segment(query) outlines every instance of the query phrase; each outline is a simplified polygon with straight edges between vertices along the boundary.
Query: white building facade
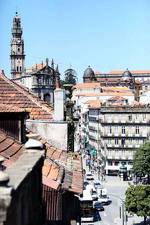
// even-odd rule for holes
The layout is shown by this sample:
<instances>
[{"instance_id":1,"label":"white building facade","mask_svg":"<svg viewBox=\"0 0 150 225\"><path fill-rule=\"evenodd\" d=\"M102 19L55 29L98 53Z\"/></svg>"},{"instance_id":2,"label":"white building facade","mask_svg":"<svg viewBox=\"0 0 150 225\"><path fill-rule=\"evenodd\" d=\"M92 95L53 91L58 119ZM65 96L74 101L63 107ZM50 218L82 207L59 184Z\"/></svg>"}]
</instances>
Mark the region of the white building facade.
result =
<instances>
[{"instance_id":1,"label":"white building facade","mask_svg":"<svg viewBox=\"0 0 150 225\"><path fill-rule=\"evenodd\" d=\"M100 108L89 108L89 144L97 149L97 153L98 157L102 159L102 160L105 165L106 174L117 174L121 165L124 164L127 168L128 172L132 167L132 163L134 154L137 148L139 148L145 141L149 139L150 133L150 107L132 107L128 105L122 107L118 106L113 106L109 105L107 106L103 106Z\"/></svg>"}]
</instances>

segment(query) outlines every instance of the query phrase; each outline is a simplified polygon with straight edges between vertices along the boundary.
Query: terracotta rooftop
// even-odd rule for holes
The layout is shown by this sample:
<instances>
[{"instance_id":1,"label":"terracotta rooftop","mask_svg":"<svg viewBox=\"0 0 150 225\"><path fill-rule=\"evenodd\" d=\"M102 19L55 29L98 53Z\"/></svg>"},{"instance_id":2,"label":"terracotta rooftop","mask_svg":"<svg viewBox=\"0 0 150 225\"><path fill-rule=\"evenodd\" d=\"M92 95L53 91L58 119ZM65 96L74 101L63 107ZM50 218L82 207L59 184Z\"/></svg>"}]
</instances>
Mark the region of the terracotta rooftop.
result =
<instances>
[{"instance_id":1,"label":"terracotta rooftop","mask_svg":"<svg viewBox=\"0 0 150 225\"><path fill-rule=\"evenodd\" d=\"M106 82L110 83L108 82L115 82L113 83L117 82L121 82L122 80L122 78L120 77L114 77L116 78L112 77L106 77L108 78L101 77L103 78L99 77L98 76L97 81L101 83Z\"/></svg>"},{"instance_id":2,"label":"terracotta rooftop","mask_svg":"<svg viewBox=\"0 0 150 225\"><path fill-rule=\"evenodd\" d=\"M117 96L115 95L122 96L133 96L135 95L131 92L118 92L116 91L112 92L108 91L110 92L96 93L85 93L87 92L83 93L80 93L75 95L75 96L88 97L105 96Z\"/></svg>"},{"instance_id":3,"label":"terracotta rooftop","mask_svg":"<svg viewBox=\"0 0 150 225\"><path fill-rule=\"evenodd\" d=\"M93 88L100 88L101 87L100 83L95 82L91 83L93 82L89 83L79 83L73 86L73 89L83 89L86 88L84 89Z\"/></svg>"},{"instance_id":4,"label":"terracotta rooftop","mask_svg":"<svg viewBox=\"0 0 150 225\"><path fill-rule=\"evenodd\" d=\"M22 109L11 104L8 105L4 104L0 104L0 112L26 112L26 110L24 109Z\"/></svg>"},{"instance_id":5,"label":"terracotta rooftop","mask_svg":"<svg viewBox=\"0 0 150 225\"><path fill-rule=\"evenodd\" d=\"M0 155L4 157L5 160L4 161L3 165L6 167L8 167L20 157L21 154L22 156L23 150L23 146L22 144L11 137L6 135L3 131L0 130Z\"/></svg>"},{"instance_id":6,"label":"terracotta rooftop","mask_svg":"<svg viewBox=\"0 0 150 225\"><path fill-rule=\"evenodd\" d=\"M117 75L122 75L125 70L114 70L110 71L106 73L107 72L103 73L98 71L95 71L95 74L98 75L103 74L107 74L105 75L109 74L114 75L112 74ZM150 74L150 70L131 70L129 71L133 74Z\"/></svg>"},{"instance_id":7,"label":"terracotta rooftop","mask_svg":"<svg viewBox=\"0 0 150 225\"><path fill-rule=\"evenodd\" d=\"M77 153L69 153L65 151L59 150L51 146L47 143L45 143L47 151L46 155L46 159L45 159L42 172L43 174L43 184L48 186L54 189L62 188L69 191L76 193L82 193L83 189L83 180L82 171L81 156Z\"/></svg>"},{"instance_id":8,"label":"terracotta rooftop","mask_svg":"<svg viewBox=\"0 0 150 225\"><path fill-rule=\"evenodd\" d=\"M90 100L85 103L89 105L87 106L90 108L100 108L101 107L101 103L100 100Z\"/></svg>"},{"instance_id":9,"label":"terracotta rooftop","mask_svg":"<svg viewBox=\"0 0 150 225\"><path fill-rule=\"evenodd\" d=\"M102 90L105 92L111 91L112 92L116 91L117 92L131 92L131 91L128 87L124 86L111 86L107 87L102 87Z\"/></svg>"},{"instance_id":10,"label":"terracotta rooftop","mask_svg":"<svg viewBox=\"0 0 150 225\"><path fill-rule=\"evenodd\" d=\"M49 106L44 102L32 94L28 92L28 91L18 84L10 80L1 72L0 73L0 105L6 105L6 109L7 113L9 111L8 109L9 109L8 105L13 105L14 109L19 108L18 110L23 110L29 112L29 118L35 120L52 120L52 108ZM9 110L11 111L13 110L11 109Z\"/></svg>"},{"instance_id":11,"label":"terracotta rooftop","mask_svg":"<svg viewBox=\"0 0 150 225\"><path fill-rule=\"evenodd\" d=\"M31 66L31 67L26 69L26 72L32 72L36 70L37 71L42 69L45 65L46 64L41 63L39 64L35 64Z\"/></svg>"},{"instance_id":12,"label":"terracotta rooftop","mask_svg":"<svg viewBox=\"0 0 150 225\"><path fill-rule=\"evenodd\" d=\"M121 96L114 96L111 98L107 100L112 101L123 101L127 99Z\"/></svg>"}]
</instances>

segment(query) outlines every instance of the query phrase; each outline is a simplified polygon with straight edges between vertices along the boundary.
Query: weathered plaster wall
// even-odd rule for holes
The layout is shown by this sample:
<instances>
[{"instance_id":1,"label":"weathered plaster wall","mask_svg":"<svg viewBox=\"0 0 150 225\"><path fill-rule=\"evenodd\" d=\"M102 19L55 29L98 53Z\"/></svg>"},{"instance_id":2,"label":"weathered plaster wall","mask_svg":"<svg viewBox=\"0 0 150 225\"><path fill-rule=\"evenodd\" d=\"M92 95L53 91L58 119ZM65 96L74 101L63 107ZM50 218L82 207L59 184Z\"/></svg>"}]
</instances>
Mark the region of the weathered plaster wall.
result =
<instances>
[{"instance_id":1,"label":"weathered plaster wall","mask_svg":"<svg viewBox=\"0 0 150 225\"><path fill-rule=\"evenodd\" d=\"M0 225L28 225L30 224L35 225L39 225L43 224L42 200L42 173L43 159L44 161L43 155L44 151L35 150L33 151L28 150L23 153L17 161L13 163L14 164L5 170L8 175L10 180L9 179L8 187L6 186L0 187ZM7 187L13 188L11 189Z\"/></svg>"},{"instance_id":2,"label":"weathered plaster wall","mask_svg":"<svg viewBox=\"0 0 150 225\"><path fill-rule=\"evenodd\" d=\"M37 133L43 138L47 139L48 142L54 146L62 150L67 150L68 136L68 123L66 122L52 122L33 120L27 120L26 123L27 128L31 130L33 132Z\"/></svg>"}]
</instances>

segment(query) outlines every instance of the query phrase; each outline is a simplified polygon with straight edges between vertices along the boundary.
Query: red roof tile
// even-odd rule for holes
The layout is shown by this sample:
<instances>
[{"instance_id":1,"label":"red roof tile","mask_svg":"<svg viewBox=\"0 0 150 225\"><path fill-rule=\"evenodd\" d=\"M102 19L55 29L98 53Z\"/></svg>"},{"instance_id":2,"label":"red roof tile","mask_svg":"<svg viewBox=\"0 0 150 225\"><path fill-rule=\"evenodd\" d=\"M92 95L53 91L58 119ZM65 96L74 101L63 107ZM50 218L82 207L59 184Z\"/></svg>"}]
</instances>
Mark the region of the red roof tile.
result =
<instances>
[{"instance_id":1,"label":"red roof tile","mask_svg":"<svg viewBox=\"0 0 150 225\"><path fill-rule=\"evenodd\" d=\"M73 192L78 193L82 193L83 189L83 183L82 168L81 157L79 154L75 153L68 153L64 151L60 150L57 149L51 146L47 143L45 143L47 149L46 154L46 158L44 164L42 173L43 175L43 184L44 184L52 188L57 189L59 185L57 184L61 182L62 187L67 190Z\"/></svg>"},{"instance_id":2,"label":"red roof tile","mask_svg":"<svg viewBox=\"0 0 150 225\"><path fill-rule=\"evenodd\" d=\"M0 155L4 157L5 159L4 163L3 164L3 165L8 166L10 165L19 158L23 151L23 145L17 141L10 137L5 134L4 132L0 131Z\"/></svg>"},{"instance_id":3,"label":"red roof tile","mask_svg":"<svg viewBox=\"0 0 150 225\"><path fill-rule=\"evenodd\" d=\"M13 105L15 111L18 107L18 110L28 111L29 113L30 119L43 120L52 120L52 113L53 109L44 102L29 92L21 86L14 82L8 79L4 74L0 73L0 88L1 86L0 93L0 106L1 104L6 106L6 112L8 112L9 111L9 107L8 107L10 104ZM10 111L11 113L12 109L10 109Z\"/></svg>"}]
</instances>

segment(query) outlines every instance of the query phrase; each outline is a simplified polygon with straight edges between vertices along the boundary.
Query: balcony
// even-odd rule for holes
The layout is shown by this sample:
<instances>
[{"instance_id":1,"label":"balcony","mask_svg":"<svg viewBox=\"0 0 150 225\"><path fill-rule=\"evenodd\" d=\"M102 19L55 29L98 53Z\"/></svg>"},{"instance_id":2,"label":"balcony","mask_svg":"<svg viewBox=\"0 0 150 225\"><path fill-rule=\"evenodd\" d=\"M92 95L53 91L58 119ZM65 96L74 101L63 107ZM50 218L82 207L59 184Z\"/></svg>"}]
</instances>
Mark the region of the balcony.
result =
<instances>
[{"instance_id":1,"label":"balcony","mask_svg":"<svg viewBox=\"0 0 150 225\"><path fill-rule=\"evenodd\" d=\"M97 128L92 126L89 126L89 130L96 131L97 131Z\"/></svg>"}]
</instances>

